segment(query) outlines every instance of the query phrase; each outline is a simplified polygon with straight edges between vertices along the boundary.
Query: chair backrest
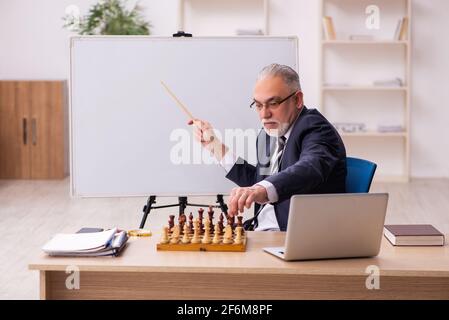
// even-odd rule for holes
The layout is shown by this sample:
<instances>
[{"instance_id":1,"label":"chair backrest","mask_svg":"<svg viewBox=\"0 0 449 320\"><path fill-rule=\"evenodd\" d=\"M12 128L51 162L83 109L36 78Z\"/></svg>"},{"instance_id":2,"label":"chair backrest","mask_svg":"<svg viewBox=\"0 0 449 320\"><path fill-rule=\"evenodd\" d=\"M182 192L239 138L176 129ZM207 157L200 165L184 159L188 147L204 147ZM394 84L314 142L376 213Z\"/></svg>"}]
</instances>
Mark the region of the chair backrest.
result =
<instances>
[{"instance_id":1,"label":"chair backrest","mask_svg":"<svg viewBox=\"0 0 449 320\"><path fill-rule=\"evenodd\" d=\"M372 180L377 167L375 163L362 159L350 157L346 157L347 166L346 189L346 193L365 193L369 192Z\"/></svg>"}]
</instances>

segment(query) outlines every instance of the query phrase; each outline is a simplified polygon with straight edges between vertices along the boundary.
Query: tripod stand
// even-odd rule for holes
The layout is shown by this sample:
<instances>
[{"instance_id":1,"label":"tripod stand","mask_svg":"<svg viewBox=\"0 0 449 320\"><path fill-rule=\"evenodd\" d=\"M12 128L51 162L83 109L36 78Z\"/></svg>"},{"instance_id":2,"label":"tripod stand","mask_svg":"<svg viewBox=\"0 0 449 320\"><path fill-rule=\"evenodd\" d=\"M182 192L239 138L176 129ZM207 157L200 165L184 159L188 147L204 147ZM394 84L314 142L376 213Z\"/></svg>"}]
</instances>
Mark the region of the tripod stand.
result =
<instances>
[{"instance_id":1,"label":"tripod stand","mask_svg":"<svg viewBox=\"0 0 449 320\"><path fill-rule=\"evenodd\" d=\"M153 195L149 197L146 204L143 208L143 216L140 225L140 229L144 228L148 215L152 209L158 209L172 207L179 207L179 215L183 215L187 206L200 207L207 207L220 208L225 215L227 215L227 205L224 203L223 196L224 195L218 194L216 203L219 205L212 205L198 204L188 203L188 199L187 196L178 197L178 203L174 204L158 206L153 206L156 202L156 197L157 196Z\"/></svg>"}]
</instances>

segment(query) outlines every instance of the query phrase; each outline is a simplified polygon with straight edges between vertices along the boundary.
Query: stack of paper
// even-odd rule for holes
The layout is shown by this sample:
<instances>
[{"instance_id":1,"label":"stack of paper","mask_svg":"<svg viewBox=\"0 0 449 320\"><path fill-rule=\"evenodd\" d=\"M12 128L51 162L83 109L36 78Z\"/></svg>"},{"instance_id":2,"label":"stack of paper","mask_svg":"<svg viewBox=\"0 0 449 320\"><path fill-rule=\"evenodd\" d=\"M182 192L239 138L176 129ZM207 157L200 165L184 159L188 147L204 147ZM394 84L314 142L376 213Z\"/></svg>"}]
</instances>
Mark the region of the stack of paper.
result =
<instances>
[{"instance_id":1,"label":"stack of paper","mask_svg":"<svg viewBox=\"0 0 449 320\"><path fill-rule=\"evenodd\" d=\"M46 243L42 249L43 251L52 256L96 256L117 255L124 246L128 238L126 231L117 232L117 227L109 230L101 232L68 234L56 234L50 241Z\"/></svg>"}]
</instances>

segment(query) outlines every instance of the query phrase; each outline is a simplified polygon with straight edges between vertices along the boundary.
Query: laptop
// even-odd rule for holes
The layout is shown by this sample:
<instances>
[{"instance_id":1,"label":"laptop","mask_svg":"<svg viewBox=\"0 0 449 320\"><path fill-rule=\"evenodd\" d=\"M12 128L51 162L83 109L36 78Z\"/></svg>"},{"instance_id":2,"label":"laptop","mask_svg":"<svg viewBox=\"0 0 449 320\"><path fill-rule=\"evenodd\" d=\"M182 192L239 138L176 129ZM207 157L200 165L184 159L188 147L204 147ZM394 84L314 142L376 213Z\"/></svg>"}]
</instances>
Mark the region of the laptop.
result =
<instances>
[{"instance_id":1,"label":"laptop","mask_svg":"<svg viewBox=\"0 0 449 320\"><path fill-rule=\"evenodd\" d=\"M286 238L284 247L274 247L262 248L267 252L286 261L295 260L303 260L366 257L375 256L379 254L388 200L388 193L357 193L355 194L330 194L308 195L295 195L291 197Z\"/></svg>"}]
</instances>

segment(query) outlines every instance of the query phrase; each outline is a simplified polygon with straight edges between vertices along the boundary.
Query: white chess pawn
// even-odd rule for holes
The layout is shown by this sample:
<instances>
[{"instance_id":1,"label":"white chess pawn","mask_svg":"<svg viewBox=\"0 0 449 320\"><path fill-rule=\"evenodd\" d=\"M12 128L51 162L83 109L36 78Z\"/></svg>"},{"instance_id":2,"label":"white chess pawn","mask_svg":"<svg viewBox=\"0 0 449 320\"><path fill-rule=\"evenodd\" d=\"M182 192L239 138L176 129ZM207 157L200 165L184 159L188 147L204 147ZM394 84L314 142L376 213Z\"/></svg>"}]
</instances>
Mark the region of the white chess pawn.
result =
<instances>
[{"instance_id":1,"label":"white chess pawn","mask_svg":"<svg viewBox=\"0 0 449 320\"><path fill-rule=\"evenodd\" d=\"M207 219L205 221L205 233L201 242L204 244L206 244L211 243L210 232L210 221L211 220Z\"/></svg>"},{"instance_id":2,"label":"white chess pawn","mask_svg":"<svg viewBox=\"0 0 449 320\"><path fill-rule=\"evenodd\" d=\"M175 244L179 242L180 233L180 229L179 225L176 225L173 229L172 237L171 238L170 242L171 244Z\"/></svg>"},{"instance_id":3,"label":"white chess pawn","mask_svg":"<svg viewBox=\"0 0 449 320\"><path fill-rule=\"evenodd\" d=\"M200 242L199 231L199 221L197 217L194 222L194 232L193 236L191 240L191 243L198 243Z\"/></svg>"},{"instance_id":4,"label":"white chess pawn","mask_svg":"<svg viewBox=\"0 0 449 320\"><path fill-rule=\"evenodd\" d=\"M212 241L212 243L216 244L220 243L220 227L217 222L217 224L215 224L214 231L214 237Z\"/></svg>"},{"instance_id":5,"label":"white chess pawn","mask_svg":"<svg viewBox=\"0 0 449 320\"><path fill-rule=\"evenodd\" d=\"M243 228L241 227L236 227L235 231L236 235L236 237L234 241L234 244L242 244L243 240L242 239L242 232Z\"/></svg>"},{"instance_id":6,"label":"white chess pawn","mask_svg":"<svg viewBox=\"0 0 449 320\"><path fill-rule=\"evenodd\" d=\"M182 239L181 242L185 244L190 243L190 239L189 234L188 226L186 223L184 226L184 234Z\"/></svg>"},{"instance_id":7,"label":"white chess pawn","mask_svg":"<svg viewBox=\"0 0 449 320\"><path fill-rule=\"evenodd\" d=\"M169 242L168 232L168 228L166 225L163 229L162 237L161 238L160 242L161 244L165 244Z\"/></svg>"},{"instance_id":8,"label":"white chess pawn","mask_svg":"<svg viewBox=\"0 0 449 320\"><path fill-rule=\"evenodd\" d=\"M223 239L223 243L228 244L232 243L232 227L229 225L228 224L225 228L225 231Z\"/></svg>"}]
</instances>

